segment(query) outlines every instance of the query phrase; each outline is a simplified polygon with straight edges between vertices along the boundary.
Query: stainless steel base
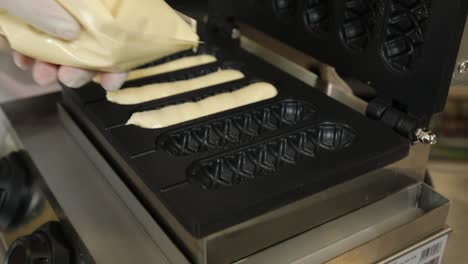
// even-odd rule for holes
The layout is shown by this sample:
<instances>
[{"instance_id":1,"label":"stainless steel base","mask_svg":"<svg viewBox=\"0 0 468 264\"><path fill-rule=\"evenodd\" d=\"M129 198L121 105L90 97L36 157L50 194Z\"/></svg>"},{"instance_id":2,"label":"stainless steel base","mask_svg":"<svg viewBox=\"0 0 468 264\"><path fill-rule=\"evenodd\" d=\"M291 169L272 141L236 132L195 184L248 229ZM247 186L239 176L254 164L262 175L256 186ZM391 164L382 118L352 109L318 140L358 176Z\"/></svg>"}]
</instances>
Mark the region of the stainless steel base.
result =
<instances>
[{"instance_id":1,"label":"stainless steel base","mask_svg":"<svg viewBox=\"0 0 468 264\"><path fill-rule=\"evenodd\" d=\"M413 242L442 229L449 210L448 200L443 197L422 183L416 183L371 205L356 211L291 239L239 262L243 264L256 263L271 263L272 259L277 263L325 263L329 264L348 263L375 263L382 258L398 251L404 245L409 245ZM416 224L425 224L417 228Z\"/></svg>"}]
</instances>

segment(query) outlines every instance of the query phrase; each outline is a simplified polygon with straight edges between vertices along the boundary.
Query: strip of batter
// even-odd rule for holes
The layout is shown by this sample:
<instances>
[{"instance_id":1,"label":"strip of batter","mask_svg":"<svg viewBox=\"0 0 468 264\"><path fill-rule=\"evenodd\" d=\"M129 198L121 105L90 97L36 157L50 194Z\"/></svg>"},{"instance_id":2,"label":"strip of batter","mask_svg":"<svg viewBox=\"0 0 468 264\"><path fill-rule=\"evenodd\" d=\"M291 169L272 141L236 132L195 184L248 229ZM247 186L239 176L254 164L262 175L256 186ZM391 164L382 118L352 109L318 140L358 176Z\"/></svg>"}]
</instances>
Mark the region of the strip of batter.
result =
<instances>
[{"instance_id":1,"label":"strip of batter","mask_svg":"<svg viewBox=\"0 0 468 264\"><path fill-rule=\"evenodd\" d=\"M166 63L147 68L139 69L131 71L128 76L127 80L133 80L155 75L171 72L184 69L190 68L207 64L212 63L217 61L217 58L211 55L205 55L198 55L180 58Z\"/></svg>"},{"instance_id":2,"label":"strip of batter","mask_svg":"<svg viewBox=\"0 0 468 264\"><path fill-rule=\"evenodd\" d=\"M188 80L152 84L140 87L128 88L116 91L111 91L107 92L107 100L114 103L124 105L129 105L138 104L171 96L196 90L207 87L241 79L245 77L242 72L235 70L221 70L219 71Z\"/></svg>"},{"instance_id":3,"label":"strip of batter","mask_svg":"<svg viewBox=\"0 0 468 264\"><path fill-rule=\"evenodd\" d=\"M172 105L155 110L134 113L128 121L126 125L135 125L143 128L152 129L162 128L214 114L272 98L277 95L277 90L273 85L263 82L259 82L247 86L233 92L229 92L216 95L206 98L197 102L190 102L176 105Z\"/></svg>"}]
</instances>

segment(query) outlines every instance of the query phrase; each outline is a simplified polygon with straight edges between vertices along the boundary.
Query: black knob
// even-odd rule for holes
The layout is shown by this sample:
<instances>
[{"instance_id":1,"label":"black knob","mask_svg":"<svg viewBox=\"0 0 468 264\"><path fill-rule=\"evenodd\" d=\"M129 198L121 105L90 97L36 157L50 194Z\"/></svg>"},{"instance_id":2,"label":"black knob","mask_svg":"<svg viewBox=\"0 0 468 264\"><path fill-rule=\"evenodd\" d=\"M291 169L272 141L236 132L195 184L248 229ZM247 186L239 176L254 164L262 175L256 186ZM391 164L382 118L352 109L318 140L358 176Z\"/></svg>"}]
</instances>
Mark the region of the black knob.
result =
<instances>
[{"instance_id":1,"label":"black knob","mask_svg":"<svg viewBox=\"0 0 468 264\"><path fill-rule=\"evenodd\" d=\"M67 243L64 235L58 222L51 222L46 224L30 235L20 238L14 242L12 244L6 254L4 264L67 264L71 263L71 251Z\"/></svg>"},{"instance_id":2,"label":"black knob","mask_svg":"<svg viewBox=\"0 0 468 264\"><path fill-rule=\"evenodd\" d=\"M30 203L32 195L32 180L30 174L30 161L26 152L22 151L13 153L1 159L0 160L0 231L12 226L22 218L26 212Z\"/></svg>"}]
</instances>

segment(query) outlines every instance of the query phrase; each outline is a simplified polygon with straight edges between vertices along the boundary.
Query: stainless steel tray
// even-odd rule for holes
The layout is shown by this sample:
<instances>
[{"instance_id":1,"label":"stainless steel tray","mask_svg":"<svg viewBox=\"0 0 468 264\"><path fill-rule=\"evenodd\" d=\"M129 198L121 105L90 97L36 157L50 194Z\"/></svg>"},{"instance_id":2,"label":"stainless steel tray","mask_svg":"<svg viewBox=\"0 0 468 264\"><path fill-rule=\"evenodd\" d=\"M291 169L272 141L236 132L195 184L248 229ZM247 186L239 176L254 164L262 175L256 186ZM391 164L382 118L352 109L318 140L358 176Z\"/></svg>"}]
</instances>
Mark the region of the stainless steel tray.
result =
<instances>
[{"instance_id":1,"label":"stainless steel tray","mask_svg":"<svg viewBox=\"0 0 468 264\"><path fill-rule=\"evenodd\" d=\"M325 263L329 264L348 263L374 263L409 246L415 242L435 232L444 228L449 209L449 201L445 198L423 183L416 183L373 204L335 220L238 262L243 264L258 263L311 263Z\"/></svg>"}]
</instances>

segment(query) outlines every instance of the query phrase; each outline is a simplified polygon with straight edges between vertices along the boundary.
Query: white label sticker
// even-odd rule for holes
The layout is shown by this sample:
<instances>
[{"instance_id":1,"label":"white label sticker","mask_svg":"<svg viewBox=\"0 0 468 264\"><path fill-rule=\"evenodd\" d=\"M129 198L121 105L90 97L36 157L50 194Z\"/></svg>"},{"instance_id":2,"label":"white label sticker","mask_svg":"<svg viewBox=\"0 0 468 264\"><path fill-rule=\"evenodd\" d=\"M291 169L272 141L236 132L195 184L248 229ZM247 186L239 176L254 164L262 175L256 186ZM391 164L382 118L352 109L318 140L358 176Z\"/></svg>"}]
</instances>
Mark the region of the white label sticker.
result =
<instances>
[{"instance_id":1,"label":"white label sticker","mask_svg":"<svg viewBox=\"0 0 468 264\"><path fill-rule=\"evenodd\" d=\"M406 254L395 260L385 263L386 264L441 264L448 238L448 235L445 235L430 242L423 246L416 249L411 252Z\"/></svg>"}]
</instances>

